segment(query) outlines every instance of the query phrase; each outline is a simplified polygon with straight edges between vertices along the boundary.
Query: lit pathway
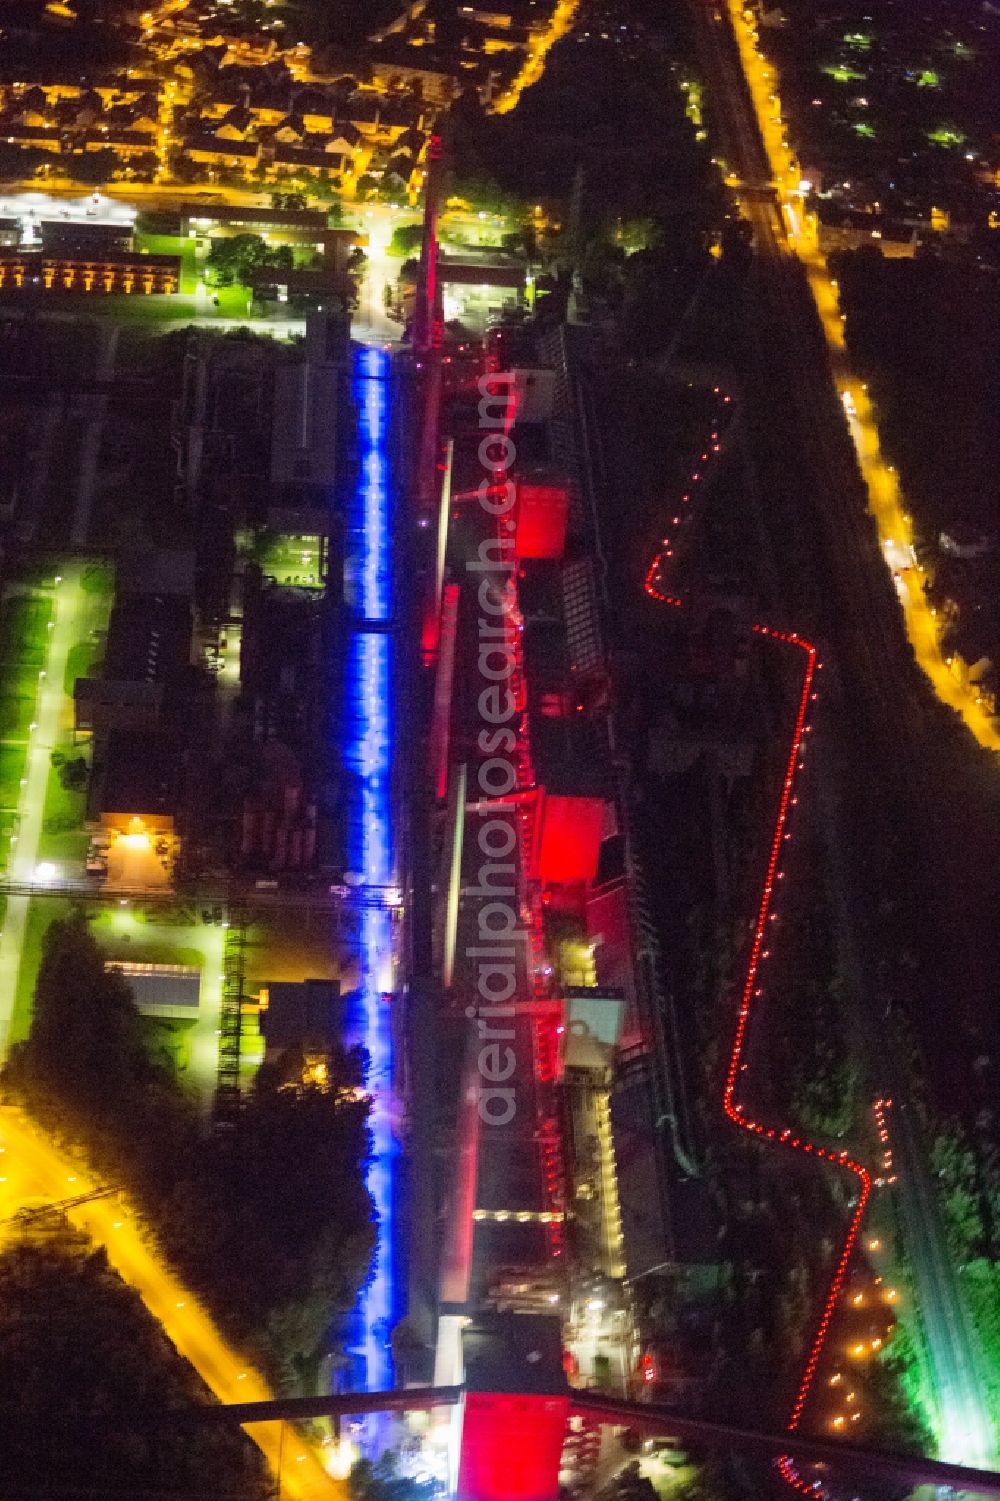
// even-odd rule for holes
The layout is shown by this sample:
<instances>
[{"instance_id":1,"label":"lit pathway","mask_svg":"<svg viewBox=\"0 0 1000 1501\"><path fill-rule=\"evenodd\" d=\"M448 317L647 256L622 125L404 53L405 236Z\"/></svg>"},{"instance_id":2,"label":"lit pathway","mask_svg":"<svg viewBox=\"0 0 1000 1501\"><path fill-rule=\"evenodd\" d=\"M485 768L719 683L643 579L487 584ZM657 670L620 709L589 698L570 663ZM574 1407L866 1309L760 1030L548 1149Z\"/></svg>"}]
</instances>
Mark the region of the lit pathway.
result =
<instances>
[{"instance_id":1,"label":"lit pathway","mask_svg":"<svg viewBox=\"0 0 1000 1501\"><path fill-rule=\"evenodd\" d=\"M50 631L43 675L39 681L34 724L30 734L23 781L18 806L17 836L8 863L8 876L13 881L29 881L34 877L42 828L52 751L59 743L68 701L63 687L69 652L79 639L80 617L86 599L81 584L83 565L68 565L53 593L53 623ZM9 896L0 941L0 1057L5 1056L12 1013L15 1003L21 952L26 927L29 897Z\"/></svg>"},{"instance_id":2,"label":"lit pathway","mask_svg":"<svg viewBox=\"0 0 1000 1501\"><path fill-rule=\"evenodd\" d=\"M219 1400L227 1403L269 1399L273 1395L261 1376L225 1342L204 1310L164 1264L150 1238L117 1197L96 1200L68 1212L72 1223L106 1249L110 1265L140 1296L145 1306L177 1349ZM9 1218L25 1200L44 1198L56 1201L85 1194L95 1186L94 1180L60 1153L20 1112L6 1107L0 1113L0 1222ZM250 1425L248 1430L275 1474L281 1465L281 1494L295 1501L337 1501L346 1496L346 1487L328 1475L315 1452L287 1427L283 1443L280 1423ZM0 1246L6 1232L0 1223Z\"/></svg>"},{"instance_id":3,"label":"lit pathway","mask_svg":"<svg viewBox=\"0 0 1000 1501\"><path fill-rule=\"evenodd\" d=\"M855 1178L852 1213L799 1380L786 1428L792 1433L799 1428L842 1289L872 1187L868 1169L845 1151L833 1151L782 1123L774 1124L755 1118L745 1100L751 1080L748 1076L747 1035L752 1019L762 1008L772 923L778 919L777 900L784 879L783 860L798 776L803 765L810 704L815 699L814 678L818 665L816 647L797 634L754 623L753 631L791 657L796 676L795 708L789 729L784 773L753 930L753 935L724 1085L722 1105L727 1118L740 1129L776 1147L818 1159ZM670 572L676 534L687 518L689 504L703 487L720 446L721 416L718 412L707 444L658 550L650 564L645 581L646 594L659 602L678 609L685 601L666 591L665 582ZM786 1455L777 1462L784 1478L795 1490L818 1500L830 1494L820 1482L802 1479L793 1460ZM730 397L720 396L720 407L729 407Z\"/></svg>"}]
</instances>

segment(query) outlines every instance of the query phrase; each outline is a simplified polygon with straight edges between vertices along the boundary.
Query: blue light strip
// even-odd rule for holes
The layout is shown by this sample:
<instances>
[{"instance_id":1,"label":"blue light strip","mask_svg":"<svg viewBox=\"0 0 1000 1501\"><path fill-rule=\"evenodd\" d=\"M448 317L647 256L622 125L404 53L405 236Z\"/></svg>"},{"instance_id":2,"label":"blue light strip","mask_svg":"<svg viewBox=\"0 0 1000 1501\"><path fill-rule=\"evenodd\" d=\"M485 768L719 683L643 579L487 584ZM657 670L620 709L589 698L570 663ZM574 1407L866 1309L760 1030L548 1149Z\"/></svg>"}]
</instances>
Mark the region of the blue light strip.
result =
<instances>
[{"instance_id":1,"label":"blue light strip","mask_svg":"<svg viewBox=\"0 0 1000 1501\"><path fill-rule=\"evenodd\" d=\"M387 409L389 362L383 351L370 349L356 353L352 391L358 416L358 484L351 504L349 558L356 583L355 608L359 619L349 647L345 702L346 729L345 762L355 777L349 821L348 865L362 875L364 887L386 888L393 879L390 774L392 755L392 661L390 636L369 624L389 622L392 599L389 467L387 453ZM372 1155L367 1182L379 1217L379 1238L375 1273L360 1299L367 1389L387 1389L393 1380L388 1336L395 1318L393 1193L398 1145L393 1127L391 1007L380 998L393 987L391 913L372 906L362 912L361 955L362 1042L370 1056Z\"/></svg>"}]
</instances>

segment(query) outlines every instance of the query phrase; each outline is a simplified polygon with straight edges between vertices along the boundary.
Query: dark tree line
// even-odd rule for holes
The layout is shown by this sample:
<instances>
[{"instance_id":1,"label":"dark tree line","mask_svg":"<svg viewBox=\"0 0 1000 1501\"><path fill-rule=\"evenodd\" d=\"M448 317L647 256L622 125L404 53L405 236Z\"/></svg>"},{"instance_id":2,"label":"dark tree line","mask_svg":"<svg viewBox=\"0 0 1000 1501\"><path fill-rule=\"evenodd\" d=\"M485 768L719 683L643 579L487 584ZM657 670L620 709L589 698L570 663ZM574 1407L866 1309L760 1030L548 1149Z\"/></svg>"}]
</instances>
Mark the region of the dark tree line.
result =
<instances>
[{"instance_id":1,"label":"dark tree line","mask_svg":"<svg viewBox=\"0 0 1000 1501\"><path fill-rule=\"evenodd\" d=\"M0 1483L5 1495L35 1495L53 1492L176 1493L260 1501L270 1493L260 1455L242 1431L221 1426L181 1427L163 1419L172 1408L205 1403L209 1395L144 1309L139 1298L110 1270L103 1251L91 1249L83 1238L66 1231L40 1241L9 1244L0 1255Z\"/></svg>"}]
</instances>

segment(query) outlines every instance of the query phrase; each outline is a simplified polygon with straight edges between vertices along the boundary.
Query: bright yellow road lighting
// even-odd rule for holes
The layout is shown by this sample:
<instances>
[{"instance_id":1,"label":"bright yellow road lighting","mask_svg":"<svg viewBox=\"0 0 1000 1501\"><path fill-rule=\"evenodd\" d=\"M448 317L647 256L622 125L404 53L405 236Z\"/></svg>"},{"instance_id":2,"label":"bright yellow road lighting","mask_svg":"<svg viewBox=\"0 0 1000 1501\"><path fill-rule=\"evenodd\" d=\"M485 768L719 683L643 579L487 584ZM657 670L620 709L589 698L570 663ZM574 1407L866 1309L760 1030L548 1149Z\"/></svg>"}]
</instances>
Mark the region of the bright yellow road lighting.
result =
<instances>
[{"instance_id":1,"label":"bright yellow road lighting","mask_svg":"<svg viewBox=\"0 0 1000 1501\"><path fill-rule=\"evenodd\" d=\"M69 1221L106 1249L109 1264L140 1296L147 1309L183 1358L195 1369L212 1393L223 1403L269 1400L273 1395L264 1380L227 1344L206 1312L167 1267L148 1237L132 1219L123 1220L114 1196L92 1200L68 1211ZM0 1108L0 1125L8 1166L17 1163L19 1188L16 1194L6 1183L0 1187L0 1222L11 1217L26 1199L43 1197L56 1203L67 1198L66 1182L74 1183L74 1198L88 1193L98 1185L81 1173L75 1173L49 1140L20 1110ZM280 1488L287 1501L346 1501L345 1482L329 1475L317 1452L283 1444L281 1422L250 1424L247 1430L276 1475L280 1467Z\"/></svg>"},{"instance_id":2,"label":"bright yellow road lighting","mask_svg":"<svg viewBox=\"0 0 1000 1501\"><path fill-rule=\"evenodd\" d=\"M939 700L959 714L981 745L1000 751L1000 732L974 694L957 680L942 657L933 611L921 589L906 589L899 594L905 630L918 664L929 679ZM880 538L901 532L902 503L895 477L882 461L878 432L870 408L854 398L859 409L849 425ZM794 156L770 117L768 89L760 80L770 80L772 73L759 56L755 28L735 3L731 6L737 43L774 180L800 180L801 173L792 171ZM833 284L815 241L799 234L795 220L789 214L790 239L805 268L827 340L834 376L852 378L847 359L842 319L830 306ZM785 196L781 205L787 216L789 205Z\"/></svg>"}]
</instances>

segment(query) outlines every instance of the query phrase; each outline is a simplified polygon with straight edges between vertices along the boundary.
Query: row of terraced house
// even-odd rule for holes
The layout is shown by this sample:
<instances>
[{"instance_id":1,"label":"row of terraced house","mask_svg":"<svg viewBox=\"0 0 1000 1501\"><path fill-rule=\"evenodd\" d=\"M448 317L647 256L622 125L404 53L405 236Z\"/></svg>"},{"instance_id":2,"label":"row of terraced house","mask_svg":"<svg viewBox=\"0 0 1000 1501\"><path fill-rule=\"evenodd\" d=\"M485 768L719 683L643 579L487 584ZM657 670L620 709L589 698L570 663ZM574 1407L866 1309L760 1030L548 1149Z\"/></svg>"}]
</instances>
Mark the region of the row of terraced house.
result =
<instances>
[{"instance_id":1,"label":"row of terraced house","mask_svg":"<svg viewBox=\"0 0 1000 1501\"><path fill-rule=\"evenodd\" d=\"M54 174L74 176L74 166L86 153L111 152L117 160L113 175L149 181L158 176L190 181L216 173L235 173L250 180L319 179L339 188L368 175L374 184L392 177L401 196L419 184L428 121L426 107L411 92L386 96L353 87L353 80L325 87L296 83L282 63L263 67L226 67L205 86L194 82L188 92L152 78L124 76L91 86L75 81L8 84L0 91L0 143L24 151L24 171L17 172L17 158L8 150L6 176L30 177L41 160Z\"/></svg>"}]
</instances>

